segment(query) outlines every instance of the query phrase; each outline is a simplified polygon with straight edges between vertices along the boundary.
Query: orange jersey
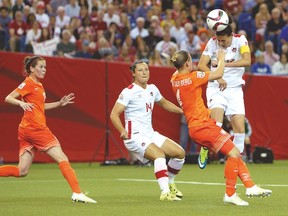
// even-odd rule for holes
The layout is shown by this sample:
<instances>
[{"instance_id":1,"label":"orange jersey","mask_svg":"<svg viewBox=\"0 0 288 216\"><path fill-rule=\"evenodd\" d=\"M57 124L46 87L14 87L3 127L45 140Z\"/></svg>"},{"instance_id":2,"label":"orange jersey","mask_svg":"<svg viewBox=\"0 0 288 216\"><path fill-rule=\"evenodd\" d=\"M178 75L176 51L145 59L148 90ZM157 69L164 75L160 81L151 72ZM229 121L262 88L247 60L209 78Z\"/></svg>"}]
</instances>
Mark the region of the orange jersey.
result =
<instances>
[{"instance_id":1,"label":"orange jersey","mask_svg":"<svg viewBox=\"0 0 288 216\"><path fill-rule=\"evenodd\" d=\"M202 124L210 119L210 111L206 108L202 98L202 85L207 83L210 72L205 72L196 71L186 74L180 74L177 72L174 73L171 79L172 87L174 93L176 97L179 104L182 108L188 124L189 128L202 125Z\"/></svg>"},{"instance_id":2,"label":"orange jersey","mask_svg":"<svg viewBox=\"0 0 288 216\"><path fill-rule=\"evenodd\" d=\"M21 95L23 101L30 103L34 105L32 111L25 111L22 120L20 124L20 127L31 129L42 128L46 127L45 106L44 108L45 97L46 99L45 91L41 83L35 83L31 78L27 77L15 90L17 92Z\"/></svg>"}]
</instances>

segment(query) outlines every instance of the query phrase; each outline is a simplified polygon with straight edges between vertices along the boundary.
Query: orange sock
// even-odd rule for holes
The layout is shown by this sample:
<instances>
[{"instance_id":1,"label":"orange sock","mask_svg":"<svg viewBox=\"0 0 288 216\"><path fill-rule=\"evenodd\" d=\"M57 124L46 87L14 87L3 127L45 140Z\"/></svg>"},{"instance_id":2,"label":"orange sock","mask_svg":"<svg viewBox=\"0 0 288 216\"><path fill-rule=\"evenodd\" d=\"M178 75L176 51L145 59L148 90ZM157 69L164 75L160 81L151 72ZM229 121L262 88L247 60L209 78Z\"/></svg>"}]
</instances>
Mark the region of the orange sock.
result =
<instances>
[{"instance_id":1,"label":"orange sock","mask_svg":"<svg viewBox=\"0 0 288 216\"><path fill-rule=\"evenodd\" d=\"M80 187L74 170L72 168L69 162L67 161L63 161L59 163L59 167L62 173L62 174L65 178L69 184L73 192L77 193L81 193Z\"/></svg>"},{"instance_id":2,"label":"orange sock","mask_svg":"<svg viewBox=\"0 0 288 216\"><path fill-rule=\"evenodd\" d=\"M0 169L0 177L7 177L11 176L18 177L20 176L19 172L19 168L17 166L7 165L3 165L5 166L1 166Z\"/></svg>"},{"instance_id":3,"label":"orange sock","mask_svg":"<svg viewBox=\"0 0 288 216\"><path fill-rule=\"evenodd\" d=\"M238 175L241 180L246 188L249 188L254 186L255 185L251 178L250 173L245 163L241 158L239 161L239 171Z\"/></svg>"},{"instance_id":4,"label":"orange sock","mask_svg":"<svg viewBox=\"0 0 288 216\"><path fill-rule=\"evenodd\" d=\"M237 178L239 170L238 167L239 159L237 158L228 157L227 161L226 162L225 169L226 187L226 193L228 196L232 196L236 191L235 185L236 187Z\"/></svg>"}]
</instances>

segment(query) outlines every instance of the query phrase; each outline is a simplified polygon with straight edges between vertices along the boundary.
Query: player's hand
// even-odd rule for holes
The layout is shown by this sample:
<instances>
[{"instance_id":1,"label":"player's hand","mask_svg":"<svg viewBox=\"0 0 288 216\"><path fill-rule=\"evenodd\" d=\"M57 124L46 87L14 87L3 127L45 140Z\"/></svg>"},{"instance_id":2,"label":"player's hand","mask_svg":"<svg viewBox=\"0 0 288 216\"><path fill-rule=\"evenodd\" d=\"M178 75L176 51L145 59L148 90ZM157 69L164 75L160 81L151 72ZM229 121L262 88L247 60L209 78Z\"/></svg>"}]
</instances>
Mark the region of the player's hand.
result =
<instances>
[{"instance_id":1,"label":"player's hand","mask_svg":"<svg viewBox=\"0 0 288 216\"><path fill-rule=\"evenodd\" d=\"M25 111L32 111L32 110L34 107L34 105L30 103L21 102L20 105L21 108Z\"/></svg>"},{"instance_id":2,"label":"player's hand","mask_svg":"<svg viewBox=\"0 0 288 216\"><path fill-rule=\"evenodd\" d=\"M224 91L227 87L227 84L225 80L221 78L216 81L219 83L219 87L220 91Z\"/></svg>"},{"instance_id":3,"label":"player's hand","mask_svg":"<svg viewBox=\"0 0 288 216\"><path fill-rule=\"evenodd\" d=\"M71 93L68 95L63 96L59 102L59 106L67 106L65 105L70 104L74 103L75 96L74 93Z\"/></svg>"},{"instance_id":4,"label":"player's hand","mask_svg":"<svg viewBox=\"0 0 288 216\"><path fill-rule=\"evenodd\" d=\"M226 60L225 59L225 50L223 49L219 49L217 53L217 58L219 62L222 61Z\"/></svg>"},{"instance_id":5,"label":"player's hand","mask_svg":"<svg viewBox=\"0 0 288 216\"><path fill-rule=\"evenodd\" d=\"M130 139L129 138L129 137L126 130L123 130L120 135L120 138L124 140Z\"/></svg>"}]
</instances>

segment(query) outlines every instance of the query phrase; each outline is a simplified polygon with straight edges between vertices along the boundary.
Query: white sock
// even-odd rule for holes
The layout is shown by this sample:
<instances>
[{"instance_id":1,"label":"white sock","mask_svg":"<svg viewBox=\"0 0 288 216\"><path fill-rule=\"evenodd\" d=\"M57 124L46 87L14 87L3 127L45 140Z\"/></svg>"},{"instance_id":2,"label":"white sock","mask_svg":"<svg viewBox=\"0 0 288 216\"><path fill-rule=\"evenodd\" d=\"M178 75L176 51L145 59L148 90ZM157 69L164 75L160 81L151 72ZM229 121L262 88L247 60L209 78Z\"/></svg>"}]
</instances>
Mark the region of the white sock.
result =
<instances>
[{"instance_id":1,"label":"white sock","mask_svg":"<svg viewBox=\"0 0 288 216\"><path fill-rule=\"evenodd\" d=\"M168 163L168 172L169 184L174 183L175 176L177 175L182 168L184 164L185 160L185 158L181 159L175 158L171 158Z\"/></svg>"},{"instance_id":2,"label":"white sock","mask_svg":"<svg viewBox=\"0 0 288 216\"><path fill-rule=\"evenodd\" d=\"M245 133L234 133L234 137L233 142L238 149L239 149L240 153L243 153L244 149L244 143L245 137Z\"/></svg>"},{"instance_id":3,"label":"white sock","mask_svg":"<svg viewBox=\"0 0 288 216\"><path fill-rule=\"evenodd\" d=\"M168 175L167 170L166 159L164 158L156 158L158 159L154 160L154 173L157 179L160 189L162 193L165 193L170 191L168 183Z\"/></svg>"}]
</instances>

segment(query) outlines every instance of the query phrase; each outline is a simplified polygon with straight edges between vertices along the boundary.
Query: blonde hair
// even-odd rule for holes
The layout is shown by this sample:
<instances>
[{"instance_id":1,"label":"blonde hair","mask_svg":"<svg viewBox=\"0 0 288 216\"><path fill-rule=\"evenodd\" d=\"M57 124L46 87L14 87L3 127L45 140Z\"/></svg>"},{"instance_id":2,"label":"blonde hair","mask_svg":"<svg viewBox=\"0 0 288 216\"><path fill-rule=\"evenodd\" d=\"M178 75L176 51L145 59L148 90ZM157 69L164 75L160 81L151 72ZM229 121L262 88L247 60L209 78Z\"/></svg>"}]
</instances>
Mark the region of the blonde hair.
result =
<instances>
[{"instance_id":1,"label":"blonde hair","mask_svg":"<svg viewBox=\"0 0 288 216\"><path fill-rule=\"evenodd\" d=\"M185 63L189 60L189 55L190 55L187 51L183 50L182 50L175 52L172 57L171 59L170 59L174 66L178 69L182 68Z\"/></svg>"}]
</instances>

